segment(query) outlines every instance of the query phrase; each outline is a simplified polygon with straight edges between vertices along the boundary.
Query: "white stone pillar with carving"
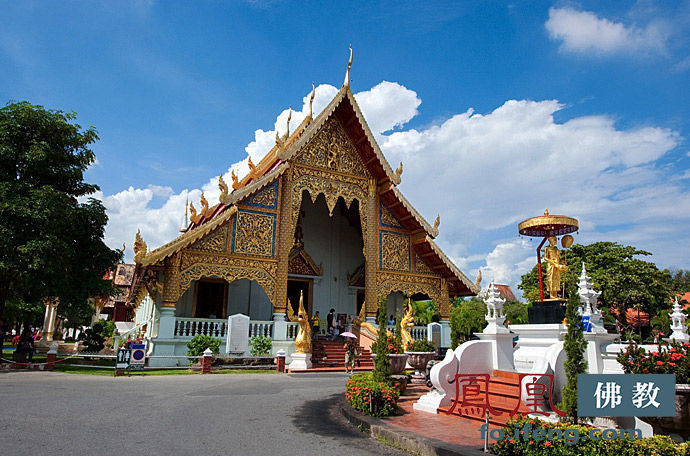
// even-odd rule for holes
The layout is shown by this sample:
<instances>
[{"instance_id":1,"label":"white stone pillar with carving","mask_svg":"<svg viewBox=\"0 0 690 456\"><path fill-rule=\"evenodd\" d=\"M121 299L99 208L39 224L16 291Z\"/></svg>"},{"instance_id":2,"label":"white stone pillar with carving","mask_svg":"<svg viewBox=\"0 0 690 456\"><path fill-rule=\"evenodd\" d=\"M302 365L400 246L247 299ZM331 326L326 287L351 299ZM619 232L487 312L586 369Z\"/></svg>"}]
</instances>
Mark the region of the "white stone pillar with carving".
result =
<instances>
[{"instance_id":1,"label":"white stone pillar with carving","mask_svg":"<svg viewBox=\"0 0 690 456\"><path fill-rule=\"evenodd\" d=\"M506 300L500 297L500 293L492 281L489 285L484 301L487 306L487 314L485 318L488 324L482 333L476 333L480 340L492 342L492 370L515 371L513 356L513 337L508 328L504 326L506 318L503 312L503 307Z\"/></svg>"},{"instance_id":2,"label":"white stone pillar with carving","mask_svg":"<svg viewBox=\"0 0 690 456\"><path fill-rule=\"evenodd\" d=\"M597 308L597 302L602 292L597 292L592 289L590 278L587 274L584 261L582 264L582 270L578 285L578 292L582 306L580 313L581 316L589 317L592 328L591 332L595 333L606 334L608 330L604 329L602 312Z\"/></svg>"},{"instance_id":3,"label":"white stone pillar with carving","mask_svg":"<svg viewBox=\"0 0 690 456\"><path fill-rule=\"evenodd\" d=\"M672 321L671 326L672 333L669 339L672 341L684 343L690 341L690 336L688 335L687 328L685 324L687 317L683 311L682 307L679 303L676 296L672 310L672 311L669 315Z\"/></svg>"}]
</instances>

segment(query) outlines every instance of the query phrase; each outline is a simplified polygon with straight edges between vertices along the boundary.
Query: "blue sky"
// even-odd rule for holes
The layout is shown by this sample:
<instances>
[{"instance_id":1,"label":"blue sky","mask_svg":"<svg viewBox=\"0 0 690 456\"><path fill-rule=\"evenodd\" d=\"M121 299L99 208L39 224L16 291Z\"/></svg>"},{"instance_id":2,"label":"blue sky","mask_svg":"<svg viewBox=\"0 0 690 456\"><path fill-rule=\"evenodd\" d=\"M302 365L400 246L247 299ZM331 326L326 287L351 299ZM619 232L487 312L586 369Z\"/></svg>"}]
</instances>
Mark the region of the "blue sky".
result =
<instances>
[{"instance_id":1,"label":"blue sky","mask_svg":"<svg viewBox=\"0 0 690 456\"><path fill-rule=\"evenodd\" d=\"M283 128L287 106L300 110L314 80L318 86L316 107L323 107L342 82L350 42L355 51L351 85L389 161L406 163L401 189L430 221L441 212L440 245L472 277L481 267L485 278L514 285L533 262L535 244L518 238L516 223L545 209L578 217L582 226L576 241L616 240L650 250L660 266L690 268L685 228L690 220L690 157L687 139L690 133L690 2L637 1L604 2L319 2L255 1L23 2L0 1L0 101L25 100L52 108L77 111L81 124L97 126L101 140L94 146L99 162L88 171L88 178L99 186L111 219L106 239L113 247L128 244L139 227L152 248L173 238L180 226L186 197L198 202L200 190L213 194L213 178L233 166L242 173L248 151L256 159L267 151L275 128Z\"/></svg>"}]
</instances>

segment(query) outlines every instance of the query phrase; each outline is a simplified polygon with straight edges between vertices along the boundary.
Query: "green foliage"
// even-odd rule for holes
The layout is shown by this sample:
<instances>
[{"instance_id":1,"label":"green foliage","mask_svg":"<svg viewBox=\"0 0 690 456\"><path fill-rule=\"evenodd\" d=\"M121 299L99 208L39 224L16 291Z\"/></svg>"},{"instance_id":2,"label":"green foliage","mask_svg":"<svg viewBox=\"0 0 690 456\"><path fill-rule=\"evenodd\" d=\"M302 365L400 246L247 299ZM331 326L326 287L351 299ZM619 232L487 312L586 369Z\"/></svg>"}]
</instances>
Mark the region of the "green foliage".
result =
<instances>
[{"instance_id":1,"label":"green foliage","mask_svg":"<svg viewBox=\"0 0 690 456\"><path fill-rule=\"evenodd\" d=\"M196 335L186 344L188 348L187 356L193 357L198 356L202 356L204 351L208 348L214 353L219 353L220 343L221 345L221 340L205 335Z\"/></svg>"},{"instance_id":2,"label":"green foliage","mask_svg":"<svg viewBox=\"0 0 690 456\"><path fill-rule=\"evenodd\" d=\"M256 336L249 339L250 350L250 354L253 356L270 355L272 350L272 340L270 337L262 336Z\"/></svg>"},{"instance_id":3,"label":"green foliage","mask_svg":"<svg viewBox=\"0 0 690 456\"><path fill-rule=\"evenodd\" d=\"M496 442L491 448L492 452L497 455L504 456L520 455L527 456L557 455L618 456L630 455L641 456L678 456L687 455L690 450L690 443L675 443L669 436L661 435L656 435L650 438L638 438L632 434L621 435L620 430L613 440L605 440L601 438L601 430L586 426L562 423L552 423L536 419L518 417L510 420L503 427L504 437ZM537 440L521 437L515 440L515 428L521 430L530 425L530 433L537 429L544 429L547 436L551 433L552 437L545 440ZM592 431L594 439L587 438Z\"/></svg>"},{"instance_id":4,"label":"green foliage","mask_svg":"<svg viewBox=\"0 0 690 456\"><path fill-rule=\"evenodd\" d=\"M625 308L638 308L655 316L660 310L668 307L671 290L671 276L669 270L659 270L654 263L640 259L640 256L648 256L652 253L629 246L625 246L612 242L598 242L587 245L575 244L561 256L566 260L569 269L563 276L565 297L577 293L577 285L583 261L592 280L594 289L602 291L602 308L615 307L619 309L619 315L625 315ZM523 276L518 288L522 290L526 299L531 302L539 299L539 290L537 265L531 271ZM544 275L546 270L545 262L543 268Z\"/></svg>"},{"instance_id":5,"label":"green foliage","mask_svg":"<svg viewBox=\"0 0 690 456\"><path fill-rule=\"evenodd\" d=\"M364 373L355 375L346 382L346 390L345 394L346 398L352 407L368 415L380 417L388 416L394 414L397 409L397 401L399 397L399 391L388 383L375 380L375 373Z\"/></svg>"},{"instance_id":6,"label":"green foliage","mask_svg":"<svg viewBox=\"0 0 690 456\"><path fill-rule=\"evenodd\" d=\"M528 309L531 304L525 304L518 301L508 301L504 304L503 311L506 318L506 325L511 324L528 324Z\"/></svg>"},{"instance_id":7,"label":"green foliage","mask_svg":"<svg viewBox=\"0 0 690 456\"><path fill-rule=\"evenodd\" d=\"M451 310L450 316L451 338L451 348L454 349L461 343L471 338L474 333L482 331L487 323L485 319L487 310L486 305L481 298L475 297L468 300L456 302Z\"/></svg>"},{"instance_id":8,"label":"green foliage","mask_svg":"<svg viewBox=\"0 0 690 456\"><path fill-rule=\"evenodd\" d=\"M670 328L671 322L670 318L668 315L669 311L661 311L658 315L654 316L650 319L650 324L653 329L655 333L661 332L664 336L668 336L672 333Z\"/></svg>"},{"instance_id":9,"label":"green foliage","mask_svg":"<svg viewBox=\"0 0 690 456\"><path fill-rule=\"evenodd\" d=\"M388 354L399 354L403 353L402 344L401 340L396 339L394 336L387 334L386 340L387 350ZM372 353L377 354L378 352L377 344L376 343L371 346Z\"/></svg>"},{"instance_id":10,"label":"green foliage","mask_svg":"<svg viewBox=\"0 0 690 456\"><path fill-rule=\"evenodd\" d=\"M582 320L577 311L579 303L579 296L576 294L571 294L566 306L567 332L564 339L564 350L566 354L566 359L564 363L564 368L567 380L566 386L562 390L562 401L559 407L562 411L566 412L571 420L577 424L578 420L577 403L577 375L586 373L587 369L587 362L584 356L587 343L584 337Z\"/></svg>"},{"instance_id":11,"label":"green foliage","mask_svg":"<svg viewBox=\"0 0 690 456\"><path fill-rule=\"evenodd\" d=\"M111 338L116 328L116 326L115 322L111 320L101 319L97 322L101 324L103 328L102 335L107 338Z\"/></svg>"},{"instance_id":12,"label":"green foliage","mask_svg":"<svg viewBox=\"0 0 690 456\"><path fill-rule=\"evenodd\" d=\"M85 336L83 340L84 344L85 351L90 352L98 352L103 349L105 345L104 330L104 326L101 319L101 321L94 323L92 327L85 330Z\"/></svg>"},{"instance_id":13,"label":"green foliage","mask_svg":"<svg viewBox=\"0 0 690 456\"><path fill-rule=\"evenodd\" d=\"M624 373L643 374L676 374L676 384L690 384L690 344L674 342L670 344L664 341L659 346L659 351L648 352L633 342L623 351L618 354L617 360L623 367Z\"/></svg>"},{"instance_id":14,"label":"green foliage","mask_svg":"<svg viewBox=\"0 0 690 456\"><path fill-rule=\"evenodd\" d=\"M374 359L374 364L373 379L378 382L389 384L391 379L390 366L388 356L390 352L389 346L389 342L386 330L386 301L384 296L379 299L379 309L377 317L378 331L378 336L376 342L372 348L377 355Z\"/></svg>"},{"instance_id":15,"label":"green foliage","mask_svg":"<svg viewBox=\"0 0 690 456\"><path fill-rule=\"evenodd\" d=\"M41 301L31 302L26 302L20 299L12 299L7 301L5 312L3 316L7 323L13 322L26 323L34 326L38 326L42 325L45 311L45 306Z\"/></svg>"},{"instance_id":16,"label":"green foliage","mask_svg":"<svg viewBox=\"0 0 690 456\"><path fill-rule=\"evenodd\" d=\"M80 203L77 198L91 194L99 188L84 181L84 172L96 159L89 146L98 139L94 126L84 130L74 122L76 114L50 110L24 102L6 104L0 111L0 234L0 315L4 314L6 302L40 303L47 295L60 297L59 315L78 320L92 307L86 301L92 296L106 296L114 292L112 285L102 279L104 272L120 260L120 253L107 247L103 241L107 218L104 206L100 201L92 198Z\"/></svg>"},{"instance_id":17,"label":"green foliage","mask_svg":"<svg viewBox=\"0 0 690 456\"><path fill-rule=\"evenodd\" d=\"M670 286L673 293L683 293L690 292L690 270L677 270L672 273L671 282Z\"/></svg>"},{"instance_id":18,"label":"green foliage","mask_svg":"<svg viewBox=\"0 0 690 456\"><path fill-rule=\"evenodd\" d=\"M417 325L428 325L428 324L439 320L440 316L438 310L432 300L426 300L424 301L412 301L411 305L412 304L415 321Z\"/></svg>"},{"instance_id":19,"label":"green foliage","mask_svg":"<svg viewBox=\"0 0 690 456\"><path fill-rule=\"evenodd\" d=\"M432 342L425 339L417 340L413 342L408 346L407 351L410 352L435 352L436 350Z\"/></svg>"}]
</instances>

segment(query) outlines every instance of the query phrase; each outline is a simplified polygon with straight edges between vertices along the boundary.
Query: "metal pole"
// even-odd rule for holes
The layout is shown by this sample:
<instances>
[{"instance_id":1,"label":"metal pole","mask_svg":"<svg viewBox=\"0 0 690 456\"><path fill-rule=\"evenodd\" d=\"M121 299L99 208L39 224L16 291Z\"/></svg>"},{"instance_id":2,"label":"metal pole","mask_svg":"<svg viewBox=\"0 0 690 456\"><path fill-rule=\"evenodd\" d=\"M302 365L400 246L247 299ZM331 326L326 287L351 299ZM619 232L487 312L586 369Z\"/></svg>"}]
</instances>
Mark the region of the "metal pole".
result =
<instances>
[{"instance_id":1,"label":"metal pole","mask_svg":"<svg viewBox=\"0 0 690 456\"><path fill-rule=\"evenodd\" d=\"M542 276L541 255L540 251L547 239L547 237L545 236L537 248L538 269L539 279L540 297L541 301L544 301L543 278Z\"/></svg>"},{"instance_id":2,"label":"metal pole","mask_svg":"<svg viewBox=\"0 0 690 456\"><path fill-rule=\"evenodd\" d=\"M489 451L488 447L489 433L489 412L487 409L485 412L485 422L487 431L484 437L484 453L488 453Z\"/></svg>"}]
</instances>

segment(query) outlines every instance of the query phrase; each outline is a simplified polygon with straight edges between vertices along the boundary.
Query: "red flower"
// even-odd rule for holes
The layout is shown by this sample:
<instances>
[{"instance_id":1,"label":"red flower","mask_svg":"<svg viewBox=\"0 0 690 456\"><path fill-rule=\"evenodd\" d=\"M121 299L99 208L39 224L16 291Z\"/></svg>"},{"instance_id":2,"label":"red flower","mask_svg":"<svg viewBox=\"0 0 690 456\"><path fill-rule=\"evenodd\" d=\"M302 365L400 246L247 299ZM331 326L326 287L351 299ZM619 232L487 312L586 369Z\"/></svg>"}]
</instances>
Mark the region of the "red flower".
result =
<instances>
[{"instance_id":1,"label":"red flower","mask_svg":"<svg viewBox=\"0 0 690 456\"><path fill-rule=\"evenodd\" d=\"M512 444L514 443L514 439L512 438L508 441Z\"/></svg>"},{"instance_id":2,"label":"red flower","mask_svg":"<svg viewBox=\"0 0 690 456\"><path fill-rule=\"evenodd\" d=\"M552 445L550 441L546 441L544 444L544 446L549 447Z\"/></svg>"},{"instance_id":3,"label":"red flower","mask_svg":"<svg viewBox=\"0 0 690 456\"><path fill-rule=\"evenodd\" d=\"M660 366L662 366L664 364L663 361L657 361L656 364Z\"/></svg>"}]
</instances>

